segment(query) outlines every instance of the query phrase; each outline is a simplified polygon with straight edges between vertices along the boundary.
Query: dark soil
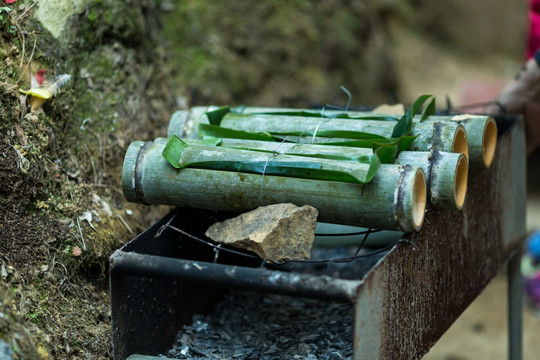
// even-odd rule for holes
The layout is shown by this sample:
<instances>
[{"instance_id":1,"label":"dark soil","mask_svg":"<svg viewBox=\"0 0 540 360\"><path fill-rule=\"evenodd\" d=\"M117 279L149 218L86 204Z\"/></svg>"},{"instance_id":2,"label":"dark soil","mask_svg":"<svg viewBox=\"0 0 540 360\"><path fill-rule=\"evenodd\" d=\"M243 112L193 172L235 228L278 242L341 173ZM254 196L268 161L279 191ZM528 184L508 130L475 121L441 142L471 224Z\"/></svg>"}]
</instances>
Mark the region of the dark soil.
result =
<instances>
[{"instance_id":1,"label":"dark soil","mask_svg":"<svg viewBox=\"0 0 540 360\"><path fill-rule=\"evenodd\" d=\"M22 265L38 260L46 262L49 251L49 244L67 236L68 230L67 226L48 214L33 209L33 204L40 191L40 170L37 166L29 168L26 175L21 173L18 156L15 148L7 143L7 139L1 139L0 144L0 156L4 157L0 163L0 205L0 253L3 261L8 262L23 272L32 270Z\"/></svg>"}]
</instances>

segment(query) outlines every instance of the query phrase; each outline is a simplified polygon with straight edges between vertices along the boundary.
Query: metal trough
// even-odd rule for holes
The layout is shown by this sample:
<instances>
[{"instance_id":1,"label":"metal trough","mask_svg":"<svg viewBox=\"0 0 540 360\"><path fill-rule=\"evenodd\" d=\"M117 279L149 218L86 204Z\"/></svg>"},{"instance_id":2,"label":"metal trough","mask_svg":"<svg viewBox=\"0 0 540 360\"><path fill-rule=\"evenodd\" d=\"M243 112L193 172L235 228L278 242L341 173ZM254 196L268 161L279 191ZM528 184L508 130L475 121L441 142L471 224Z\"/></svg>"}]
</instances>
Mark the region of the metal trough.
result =
<instances>
[{"instance_id":1,"label":"metal trough","mask_svg":"<svg viewBox=\"0 0 540 360\"><path fill-rule=\"evenodd\" d=\"M519 253L525 234L525 142L523 121L498 122L500 131L495 159L490 168L471 172L467 198L462 212L429 210L424 228L411 239L405 239L390 248L359 260L354 276L329 276L316 265L290 263L282 266L261 266L261 260L221 251L218 262L214 262L216 251L175 231L173 227L201 237L208 225L230 214L188 209L177 209L113 254L110 259L110 278L113 334L113 356L115 360L125 359L133 354L154 355L165 353L182 327L190 322L193 314L206 312L218 301L227 288L238 288L317 298L344 300L355 303L354 336L354 359L421 359L505 264L509 262L510 359L521 359L521 288L519 268Z\"/></svg>"}]
</instances>

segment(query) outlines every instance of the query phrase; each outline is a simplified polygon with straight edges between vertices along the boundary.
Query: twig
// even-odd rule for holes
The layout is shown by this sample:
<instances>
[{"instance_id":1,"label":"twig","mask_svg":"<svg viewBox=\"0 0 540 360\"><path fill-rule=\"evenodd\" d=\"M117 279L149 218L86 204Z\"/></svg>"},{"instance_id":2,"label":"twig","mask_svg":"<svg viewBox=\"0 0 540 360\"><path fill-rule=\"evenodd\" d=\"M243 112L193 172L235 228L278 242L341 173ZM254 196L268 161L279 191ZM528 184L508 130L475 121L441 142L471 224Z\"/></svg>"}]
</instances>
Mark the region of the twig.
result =
<instances>
[{"instance_id":1,"label":"twig","mask_svg":"<svg viewBox=\"0 0 540 360\"><path fill-rule=\"evenodd\" d=\"M34 42L34 43L31 54L27 63L28 66L30 66L30 64L33 58L37 42L37 37L35 37Z\"/></svg>"},{"instance_id":2,"label":"twig","mask_svg":"<svg viewBox=\"0 0 540 360\"><path fill-rule=\"evenodd\" d=\"M81 238L82 242L83 250L86 251L86 246L83 235L80 225L80 223L78 217L76 218L77 224Z\"/></svg>"},{"instance_id":3,"label":"twig","mask_svg":"<svg viewBox=\"0 0 540 360\"><path fill-rule=\"evenodd\" d=\"M71 200L75 200L73 198L73 195L71 189L72 189L71 184L69 180L69 176L67 176L66 179L67 185L68 183L68 188Z\"/></svg>"},{"instance_id":4,"label":"twig","mask_svg":"<svg viewBox=\"0 0 540 360\"><path fill-rule=\"evenodd\" d=\"M92 158L92 155L87 145L85 143L84 146L88 155L89 161L90 161L94 176L94 184L97 184L98 182L98 176L95 165Z\"/></svg>"},{"instance_id":5,"label":"twig","mask_svg":"<svg viewBox=\"0 0 540 360\"><path fill-rule=\"evenodd\" d=\"M342 85L341 84L340 89L347 94L348 98L347 104L345 108L345 111L348 111L352 100L352 95L348 89L347 89Z\"/></svg>"},{"instance_id":6,"label":"twig","mask_svg":"<svg viewBox=\"0 0 540 360\"><path fill-rule=\"evenodd\" d=\"M37 4L37 1L35 1L32 5L27 8L21 15L17 17L17 21L19 21L25 14Z\"/></svg>"},{"instance_id":7,"label":"twig","mask_svg":"<svg viewBox=\"0 0 540 360\"><path fill-rule=\"evenodd\" d=\"M25 38L22 30L16 19L9 13L8 14L14 26L17 28L19 36L19 40L21 41L22 45L22 51L20 67L22 67L22 66L24 62L25 46Z\"/></svg>"},{"instance_id":8,"label":"twig","mask_svg":"<svg viewBox=\"0 0 540 360\"><path fill-rule=\"evenodd\" d=\"M133 229L132 229L121 215L117 215L117 216L128 231L133 234L134 233Z\"/></svg>"}]
</instances>

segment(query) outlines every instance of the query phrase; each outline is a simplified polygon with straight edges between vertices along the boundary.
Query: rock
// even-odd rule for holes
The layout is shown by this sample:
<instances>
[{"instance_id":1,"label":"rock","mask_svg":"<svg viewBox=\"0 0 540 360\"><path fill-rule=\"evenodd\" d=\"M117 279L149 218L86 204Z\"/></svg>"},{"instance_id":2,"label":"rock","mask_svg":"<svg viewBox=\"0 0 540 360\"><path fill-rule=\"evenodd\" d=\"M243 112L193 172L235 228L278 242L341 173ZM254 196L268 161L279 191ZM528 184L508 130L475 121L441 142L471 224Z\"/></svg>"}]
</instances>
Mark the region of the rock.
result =
<instances>
[{"instance_id":1,"label":"rock","mask_svg":"<svg viewBox=\"0 0 540 360\"><path fill-rule=\"evenodd\" d=\"M35 12L35 16L50 33L56 38L60 37L70 17L77 12L82 12L85 1L83 0L59 0L51 1L45 0L47 1L40 1L37 9Z\"/></svg>"},{"instance_id":2,"label":"rock","mask_svg":"<svg viewBox=\"0 0 540 360\"><path fill-rule=\"evenodd\" d=\"M318 214L318 210L310 206L299 206L287 203L260 207L237 217L213 224L206 232L206 236L217 242L252 251L264 259L269 259L273 261L278 261L286 259L293 260L309 260L314 237L314 231Z\"/></svg>"},{"instance_id":3,"label":"rock","mask_svg":"<svg viewBox=\"0 0 540 360\"><path fill-rule=\"evenodd\" d=\"M7 343L0 339L0 360L13 360L14 358L13 350L12 350L11 346L7 344Z\"/></svg>"}]
</instances>

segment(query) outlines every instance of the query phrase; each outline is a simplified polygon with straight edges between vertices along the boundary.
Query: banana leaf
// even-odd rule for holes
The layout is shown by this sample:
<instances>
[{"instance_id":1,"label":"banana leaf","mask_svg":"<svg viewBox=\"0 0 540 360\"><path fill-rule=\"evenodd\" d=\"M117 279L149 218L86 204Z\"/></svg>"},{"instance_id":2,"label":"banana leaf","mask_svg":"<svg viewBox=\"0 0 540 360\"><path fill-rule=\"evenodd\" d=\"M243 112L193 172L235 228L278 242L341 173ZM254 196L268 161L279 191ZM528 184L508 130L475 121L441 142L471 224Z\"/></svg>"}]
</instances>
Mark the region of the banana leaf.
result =
<instances>
[{"instance_id":1,"label":"banana leaf","mask_svg":"<svg viewBox=\"0 0 540 360\"><path fill-rule=\"evenodd\" d=\"M421 95L415 102L406 112L394 127L391 137L394 138L398 138L402 136L408 135L411 133L413 124L413 118L425 101L431 97L431 95Z\"/></svg>"},{"instance_id":2,"label":"banana leaf","mask_svg":"<svg viewBox=\"0 0 540 360\"><path fill-rule=\"evenodd\" d=\"M350 147L373 148L374 146L377 147L380 145L388 145L397 144L400 151L406 150L414 141L417 137L415 136L408 135L397 138L387 138L378 140L374 139L361 140L345 141L341 141L321 143L321 145L328 145Z\"/></svg>"},{"instance_id":3,"label":"banana leaf","mask_svg":"<svg viewBox=\"0 0 540 360\"><path fill-rule=\"evenodd\" d=\"M203 136L201 140L202 145L207 146L217 146L221 144L222 140L222 138L215 137L209 136Z\"/></svg>"},{"instance_id":4,"label":"banana leaf","mask_svg":"<svg viewBox=\"0 0 540 360\"><path fill-rule=\"evenodd\" d=\"M367 140L379 142L390 141L389 139L379 135L364 132L333 130L317 131L319 132L307 131L276 132L268 133L257 133L220 127L215 125L200 123L199 126L199 132L202 137L227 138L234 138L248 140L279 141L287 141L286 136L301 136L310 137L314 135L318 137L341 138ZM371 147L369 145L363 147Z\"/></svg>"},{"instance_id":5,"label":"banana leaf","mask_svg":"<svg viewBox=\"0 0 540 360\"><path fill-rule=\"evenodd\" d=\"M283 136L287 135L294 136L301 136L312 137L312 136L332 138L360 139L386 140L384 136L363 132L356 131L336 130L322 130L320 131L292 131L282 132L274 131L270 133L273 135L279 135Z\"/></svg>"},{"instance_id":6,"label":"banana leaf","mask_svg":"<svg viewBox=\"0 0 540 360\"><path fill-rule=\"evenodd\" d=\"M436 104L436 98L434 97L432 97L430 101L426 107L424 109L421 115L420 122L422 122L430 116L435 114Z\"/></svg>"},{"instance_id":7,"label":"banana leaf","mask_svg":"<svg viewBox=\"0 0 540 360\"><path fill-rule=\"evenodd\" d=\"M189 167L194 168L214 170L246 172L267 175L272 175L332 181L346 182L362 184L366 184L372 180L381 164L378 156L370 156L365 158L364 164L369 165L366 172L364 168L360 171L347 170L348 165L345 162L341 164L337 161L329 166L323 161L315 161L311 160L301 161L297 161L274 159L270 156L266 161L252 161L220 160L216 161L208 160L196 161L195 159L200 155L202 147L190 146L177 137L173 135L168 141L162 153L165 159L175 168L180 169ZM189 151L191 147L194 151ZM338 168L343 167L343 170Z\"/></svg>"},{"instance_id":8,"label":"banana leaf","mask_svg":"<svg viewBox=\"0 0 540 360\"><path fill-rule=\"evenodd\" d=\"M275 141L282 141L283 139L273 136L268 133L254 133L245 131L229 129L220 127L216 125L200 123L199 126L199 132L202 137L225 138L232 138L250 140Z\"/></svg>"},{"instance_id":9,"label":"banana leaf","mask_svg":"<svg viewBox=\"0 0 540 360\"><path fill-rule=\"evenodd\" d=\"M296 111L258 112L251 113L248 115L264 115L287 116L311 117L332 119L335 118L341 119L362 120L368 120L391 121L398 121L399 119L395 117L386 115L376 115L356 116L352 116L347 113L334 113L334 110L330 113L326 113L317 111L312 112L303 110L301 111ZM244 112L238 111L236 113L241 114Z\"/></svg>"},{"instance_id":10,"label":"banana leaf","mask_svg":"<svg viewBox=\"0 0 540 360\"><path fill-rule=\"evenodd\" d=\"M205 113L210 123L210 124L214 125L219 126L222 119L227 113L231 112L230 108L228 106L224 106L212 111L210 111Z\"/></svg>"}]
</instances>

